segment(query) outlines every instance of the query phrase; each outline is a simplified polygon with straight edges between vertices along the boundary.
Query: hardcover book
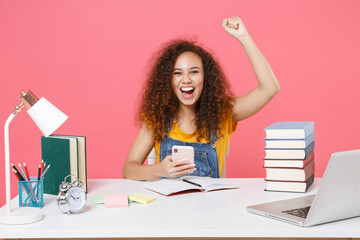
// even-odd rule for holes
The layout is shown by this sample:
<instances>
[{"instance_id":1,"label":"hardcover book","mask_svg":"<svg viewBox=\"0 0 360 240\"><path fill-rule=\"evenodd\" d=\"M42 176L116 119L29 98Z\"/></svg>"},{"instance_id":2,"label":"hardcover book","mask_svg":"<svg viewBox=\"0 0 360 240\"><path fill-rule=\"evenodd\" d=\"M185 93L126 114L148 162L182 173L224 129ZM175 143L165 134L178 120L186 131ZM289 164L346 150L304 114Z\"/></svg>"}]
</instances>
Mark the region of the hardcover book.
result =
<instances>
[{"instance_id":1,"label":"hardcover book","mask_svg":"<svg viewBox=\"0 0 360 240\"><path fill-rule=\"evenodd\" d=\"M55 135L47 137L41 136L41 146L42 158L47 165L51 163L51 165L44 179L44 193L57 195L59 190L59 186L66 176L71 174L71 181L78 179L83 182L83 187L86 193L87 192L86 157L86 137L78 136Z\"/></svg>"},{"instance_id":2,"label":"hardcover book","mask_svg":"<svg viewBox=\"0 0 360 240\"><path fill-rule=\"evenodd\" d=\"M314 122L277 122L269 126L264 129L266 133L266 139L304 139L306 138L313 133L314 133Z\"/></svg>"},{"instance_id":3,"label":"hardcover book","mask_svg":"<svg viewBox=\"0 0 360 240\"><path fill-rule=\"evenodd\" d=\"M315 139L315 137L314 132L307 137L308 138L302 139L269 139L265 138L265 144L266 144L265 148L272 148L277 149L275 148L284 149L303 149L310 145Z\"/></svg>"},{"instance_id":4,"label":"hardcover book","mask_svg":"<svg viewBox=\"0 0 360 240\"><path fill-rule=\"evenodd\" d=\"M306 181L313 173L314 175L315 167L315 161L311 161L309 164L302 169L296 168L265 168L266 170L266 179L264 180L283 181Z\"/></svg>"},{"instance_id":5,"label":"hardcover book","mask_svg":"<svg viewBox=\"0 0 360 240\"><path fill-rule=\"evenodd\" d=\"M78 178L83 184L83 188L86 193L87 193L87 164L86 159L87 161L86 150L86 137L84 136L80 136L62 135L55 135L52 137L63 138L76 138L77 140L78 146L77 150L78 148Z\"/></svg>"},{"instance_id":6,"label":"hardcover book","mask_svg":"<svg viewBox=\"0 0 360 240\"><path fill-rule=\"evenodd\" d=\"M265 190L268 191L276 191L295 192L300 192L305 193L313 183L314 181L314 174L313 174L304 182L300 182L280 181L266 181L266 186Z\"/></svg>"},{"instance_id":7,"label":"hardcover book","mask_svg":"<svg viewBox=\"0 0 360 240\"><path fill-rule=\"evenodd\" d=\"M288 168L303 168L309 163L314 160L314 152L312 152L307 158L303 160L293 159L265 159L264 162L264 168L269 167Z\"/></svg>"},{"instance_id":8,"label":"hardcover book","mask_svg":"<svg viewBox=\"0 0 360 240\"><path fill-rule=\"evenodd\" d=\"M77 150L77 139L73 139L57 138L51 136L47 137L41 136L41 148L42 158L47 165L51 165L44 179L44 193L50 194L57 195L59 191L59 186L67 175L72 174L71 181L75 180L78 175Z\"/></svg>"},{"instance_id":9,"label":"hardcover book","mask_svg":"<svg viewBox=\"0 0 360 240\"><path fill-rule=\"evenodd\" d=\"M309 146L304 149L269 149L265 148L265 159L306 159L309 155L309 154L313 152L314 148L314 142L312 142Z\"/></svg>"}]
</instances>

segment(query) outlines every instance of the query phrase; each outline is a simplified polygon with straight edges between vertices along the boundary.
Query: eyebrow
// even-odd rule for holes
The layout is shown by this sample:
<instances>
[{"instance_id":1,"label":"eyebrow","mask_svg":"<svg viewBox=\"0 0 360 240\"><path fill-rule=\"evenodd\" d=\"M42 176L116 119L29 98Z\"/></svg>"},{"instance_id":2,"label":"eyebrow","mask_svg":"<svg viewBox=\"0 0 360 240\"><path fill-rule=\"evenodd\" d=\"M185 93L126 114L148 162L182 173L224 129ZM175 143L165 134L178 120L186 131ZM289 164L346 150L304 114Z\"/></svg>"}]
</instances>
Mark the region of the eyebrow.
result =
<instances>
[{"instance_id":1,"label":"eyebrow","mask_svg":"<svg viewBox=\"0 0 360 240\"><path fill-rule=\"evenodd\" d=\"M201 70L200 69L200 67L191 67L190 70L197 69ZM183 70L180 68L174 68L174 71L179 70Z\"/></svg>"}]
</instances>

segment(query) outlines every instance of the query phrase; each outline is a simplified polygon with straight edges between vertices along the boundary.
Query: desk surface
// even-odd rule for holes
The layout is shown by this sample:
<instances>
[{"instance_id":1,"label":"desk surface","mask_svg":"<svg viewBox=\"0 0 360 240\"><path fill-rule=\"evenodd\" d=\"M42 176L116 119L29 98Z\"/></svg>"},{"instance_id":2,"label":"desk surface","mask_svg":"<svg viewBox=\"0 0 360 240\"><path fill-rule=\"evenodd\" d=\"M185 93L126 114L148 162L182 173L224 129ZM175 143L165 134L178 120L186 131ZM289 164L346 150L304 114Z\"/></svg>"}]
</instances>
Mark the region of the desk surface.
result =
<instances>
[{"instance_id":1,"label":"desk surface","mask_svg":"<svg viewBox=\"0 0 360 240\"><path fill-rule=\"evenodd\" d=\"M237 185L241 188L234 190L226 190L204 193L190 193L167 197L142 188L145 182L121 179L89 180L88 203L83 213L71 215L61 213L56 204L56 196L50 195L45 195L45 205L43 209L44 219L35 223L24 225L0 225L0 238L76 238L151 237L257 237L337 237L344 238L349 237L356 238L360 237L360 217L326 224L308 228L303 228L252 214L246 211L246 206L259 203L296 197L305 195L300 193L291 193L269 192L264 191L264 179L253 179L223 179L229 183ZM155 196L157 200L147 205L132 203L129 208L106 209L103 205L91 205L90 202L93 196L100 194L115 193L133 194L138 192ZM314 194L321 179L316 179L314 184L306 194ZM17 206L17 197L12 200L12 206Z\"/></svg>"}]
</instances>

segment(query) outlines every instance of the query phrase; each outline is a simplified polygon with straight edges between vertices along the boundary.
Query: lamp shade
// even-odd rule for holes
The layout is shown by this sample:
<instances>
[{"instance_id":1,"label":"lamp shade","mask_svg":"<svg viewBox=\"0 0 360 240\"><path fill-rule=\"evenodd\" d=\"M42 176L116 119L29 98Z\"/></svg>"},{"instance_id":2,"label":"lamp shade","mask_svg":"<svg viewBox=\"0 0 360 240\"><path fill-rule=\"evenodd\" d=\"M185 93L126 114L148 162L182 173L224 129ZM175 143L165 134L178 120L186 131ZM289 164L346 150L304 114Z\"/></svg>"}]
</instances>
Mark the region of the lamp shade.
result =
<instances>
[{"instance_id":1,"label":"lamp shade","mask_svg":"<svg viewBox=\"0 0 360 240\"><path fill-rule=\"evenodd\" d=\"M39 128L45 137L47 137L51 134L58 128L67 120L68 116L67 116L52 104L44 98L42 98L34 104L31 108L29 108L27 112L32 119Z\"/></svg>"}]
</instances>

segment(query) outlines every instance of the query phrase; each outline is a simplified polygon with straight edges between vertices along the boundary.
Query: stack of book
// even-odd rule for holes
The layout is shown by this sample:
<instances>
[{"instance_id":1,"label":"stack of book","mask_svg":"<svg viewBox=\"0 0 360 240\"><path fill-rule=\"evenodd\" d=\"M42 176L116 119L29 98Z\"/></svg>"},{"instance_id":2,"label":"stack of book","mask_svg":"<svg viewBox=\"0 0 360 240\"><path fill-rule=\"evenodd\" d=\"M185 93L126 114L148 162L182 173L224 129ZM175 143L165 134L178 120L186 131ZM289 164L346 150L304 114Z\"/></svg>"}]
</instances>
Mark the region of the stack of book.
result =
<instances>
[{"instance_id":1,"label":"stack of book","mask_svg":"<svg viewBox=\"0 0 360 240\"><path fill-rule=\"evenodd\" d=\"M315 138L314 133L314 122L277 122L265 128L266 135L265 142L266 143L265 150L264 168L266 169L266 186L265 190L270 191L303 192L306 192L314 181L315 162L314 157L314 142Z\"/></svg>"}]
</instances>

